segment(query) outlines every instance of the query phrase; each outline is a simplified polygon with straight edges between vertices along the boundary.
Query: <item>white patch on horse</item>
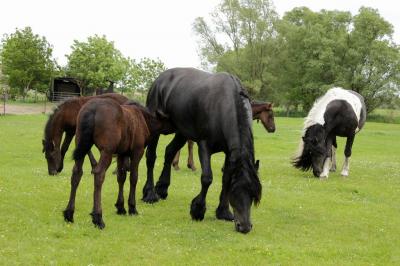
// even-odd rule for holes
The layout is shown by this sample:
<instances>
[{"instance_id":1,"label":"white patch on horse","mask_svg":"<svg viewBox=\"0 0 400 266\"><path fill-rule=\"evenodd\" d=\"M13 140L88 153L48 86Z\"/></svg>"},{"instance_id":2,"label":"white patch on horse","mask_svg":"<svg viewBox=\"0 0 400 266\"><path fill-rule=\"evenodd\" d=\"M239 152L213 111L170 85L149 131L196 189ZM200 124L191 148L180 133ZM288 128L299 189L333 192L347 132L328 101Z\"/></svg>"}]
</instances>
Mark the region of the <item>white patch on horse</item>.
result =
<instances>
[{"instance_id":1,"label":"white patch on horse","mask_svg":"<svg viewBox=\"0 0 400 266\"><path fill-rule=\"evenodd\" d=\"M350 167L349 166L349 159L350 159L349 157L345 157L345 159L341 173L342 176L346 176L346 178L349 174Z\"/></svg>"},{"instance_id":2,"label":"white patch on horse","mask_svg":"<svg viewBox=\"0 0 400 266\"><path fill-rule=\"evenodd\" d=\"M330 164L331 166L331 161L329 157L327 158L326 158L323 166L323 170L319 177L322 178L328 178L329 174Z\"/></svg>"},{"instance_id":3,"label":"white patch on horse","mask_svg":"<svg viewBox=\"0 0 400 266\"><path fill-rule=\"evenodd\" d=\"M328 104L335 100L344 100L349 103L357 117L357 121L360 121L361 110L362 108L362 104L359 98L355 95L347 90L337 87L336 87L327 91L325 95L316 100L313 106L309 112L304 122L303 135L304 137L306 129L313 125L318 124L323 125L325 124L324 115ZM358 132L359 130L358 126L355 132Z\"/></svg>"}]
</instances>

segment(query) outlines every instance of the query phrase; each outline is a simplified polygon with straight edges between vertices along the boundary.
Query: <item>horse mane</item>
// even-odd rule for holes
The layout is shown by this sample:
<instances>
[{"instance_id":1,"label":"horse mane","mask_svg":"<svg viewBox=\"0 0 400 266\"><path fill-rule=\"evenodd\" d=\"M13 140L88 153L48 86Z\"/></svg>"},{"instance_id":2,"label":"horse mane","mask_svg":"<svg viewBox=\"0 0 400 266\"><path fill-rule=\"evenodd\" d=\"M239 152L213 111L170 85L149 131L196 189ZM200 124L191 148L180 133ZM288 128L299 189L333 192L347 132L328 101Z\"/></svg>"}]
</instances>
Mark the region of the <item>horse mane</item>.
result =
<instances>
[{"instance_id":1,"label":"horse mane","mask_svg":"<svg viewBox=\"0 0 400 266\"><path fill-rule=\"evenodd\" d=\"M246 108L242 97L249 98L247 92L243 87L239 79L235 76L231 75L235 85L239 88L239 93L235 93L234 95L235 104L237 108L237 112L236 112L239 131L240 145L240 149L238 158L234 158L233 167L230 167L231 175L231 179L232 191L237 187L245 187L250 194L253 201L256 205L260 202L262 187L255 168L254 151L254 142L251 128L247 123L253 119L248 117L248 110ZM245 171L249 175L243 174Z\"/></svg>"}]
</instances>

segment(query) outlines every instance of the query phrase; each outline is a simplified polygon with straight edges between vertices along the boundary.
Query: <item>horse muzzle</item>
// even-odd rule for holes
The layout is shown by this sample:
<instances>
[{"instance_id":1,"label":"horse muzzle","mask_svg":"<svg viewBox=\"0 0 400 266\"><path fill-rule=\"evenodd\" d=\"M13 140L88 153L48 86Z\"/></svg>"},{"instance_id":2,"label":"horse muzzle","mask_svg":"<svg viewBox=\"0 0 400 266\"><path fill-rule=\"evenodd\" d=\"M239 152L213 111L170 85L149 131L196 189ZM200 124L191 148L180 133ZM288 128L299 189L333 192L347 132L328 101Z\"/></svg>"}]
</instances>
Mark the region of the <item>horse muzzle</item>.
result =
<instances>
[{"instance_id":1,"label":"horse muzzle","mask_svg":"<svg viewBox=\"0 0 400 266\"><path fill-rule=\"evenodd\" d=\"M236 221L235 222L235 227L236 231L240 232L241 233L246 234L252 230L252 224L250 223L246 224L242 224Z\"/></svg>"}]
</instances>

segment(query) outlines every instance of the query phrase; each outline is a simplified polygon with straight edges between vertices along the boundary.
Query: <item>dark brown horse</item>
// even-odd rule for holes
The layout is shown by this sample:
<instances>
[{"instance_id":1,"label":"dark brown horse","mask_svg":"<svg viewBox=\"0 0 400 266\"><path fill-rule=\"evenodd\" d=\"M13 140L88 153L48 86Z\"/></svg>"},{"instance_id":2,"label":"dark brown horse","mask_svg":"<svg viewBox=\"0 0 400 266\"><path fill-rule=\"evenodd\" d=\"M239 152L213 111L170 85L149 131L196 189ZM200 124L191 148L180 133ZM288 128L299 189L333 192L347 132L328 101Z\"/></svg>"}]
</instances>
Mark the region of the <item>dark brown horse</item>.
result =
<instances>
[{"instance_id":1,"label":"dark brown horse","mask_svg":"<svg viewBox=\"0 0 400 266\"><path fill-rule=\"evenodd\" d=\"M138 176L138 166L143 154L148 140L153 133L160 134L163 128L162 122L154 117L143 107L136 103L132 103L128 105L120 105L115 100L105 98L101 99L97 98L90 101L82 107L77 119L76 138L76 148L73 155L75 162L72 173L71 180L71 190L69 202L64 212L64 219L69 222L73 222L73 217L75 206L75 199L76 191L83 173L82 166L86 155L94 144L100 150L100 158L98 163L93 170L94 178L94 199L92 215L92 221L97 227L101 229L105 227L102 217L101 198L101 191L106 171L110 165L113 155L117 154L117 172L119 187L118 199L115 205L117 209L117 214L127 214L124 205L123 187L126 179L126 170L125 157L130 158L129 171L130 169L130 190L128 202L129 210L129 215L137 215L135 193Z\"/></svg>"},{"instance_id":2,"label":"dark brown horse","mask_svg":"<svg viewBox=\"0 0 400 266\"><path fill-rule=\"evenodd\" d=\"M98 96L91 96L68 99L59 105L50 116L46 124L44 134L44 138L42 142L45 155L48 167L48 172L50 175L54 175L62 171L64 158L74 135L75 135L76 123L76 119L80 110L84 104L88 102L88 101L97 97L102 98L109 98L121 104L127 101L129 99L119 94L111 93ZM96 162L90 151L88 155L93 166ZM61 146L62 137L65 132L64 140Z\"/></svg>"},{"instance_id":3,"label":"dark brown horse","mask_svg":"<svg viewBox=\"0 0 400 266\"><path fill-rule=\"evenodd\" d=\"M261 121L264 127L269 134L275 132L275 128L274 115L272 107L272 103L257 101L252 101L251 103L253 120ZM192 140L188 140L187 145L188 143L188 156L187 167L193 171L197 170L196 169L193 158L193 146L194 142ZM174 158L172 164L175 170L179 170L179 163L180 151L178 151Z\"/></svg>"}]
</instances>

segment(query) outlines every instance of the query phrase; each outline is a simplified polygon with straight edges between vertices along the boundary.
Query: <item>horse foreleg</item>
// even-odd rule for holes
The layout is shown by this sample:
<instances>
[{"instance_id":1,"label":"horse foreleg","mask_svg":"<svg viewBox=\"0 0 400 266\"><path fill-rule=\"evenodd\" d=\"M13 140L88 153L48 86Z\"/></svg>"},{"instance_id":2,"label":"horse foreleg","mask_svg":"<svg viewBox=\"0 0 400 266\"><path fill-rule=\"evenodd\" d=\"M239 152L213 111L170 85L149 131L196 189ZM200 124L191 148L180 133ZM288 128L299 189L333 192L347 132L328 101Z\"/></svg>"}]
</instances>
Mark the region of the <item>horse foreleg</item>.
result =
<instances>
[{"instance_id":1,"label":"horse foreleg","mask_svg":"<svg viewBox=\"0 0 400 266\"><path fill-rule=\"evenodd\" d=\"M183 136L178 133L176 133L173 139L167 147L166 147L164 159L164 166L162 172L158 181L155 188L157 195L164 199L168 196L168 188L170 184L171 168L171 164L173 159L176 154L177 151L181 149L184 145L186 141L186 140Z\"/></svg>"},{"instance_id":2,"label":"horse foreleg","mask_svg":"<svg viewBox=\"0 0 400 266\"><path fill-rule=\"evenodd\" d=\"M197 220L203 220L206 209L206 197L208 189L211 184L213 179L211 165L210 163L211 153L205 141L198 142L199 155L202 171L201 179L201 183L202 187L199 195L192 200L190 212L192 219Z\"/></svg>"},{"instance_id":3,"label":"horse foreleg","mask_svg":"<svg viewBox=\"0 0 400 266\"><path fill-rule=\"evenodd\" d=\"M347 137L345 149L344 155L345 153L345 159L341 173L342 176L348 176L349 174L350 167L349 166L349 160L352 153L352 146L354 141L355 135L351 135L353 136Z\"/></svg>"},{"instance_id":4,"label":"horse foreleg","mask_svg":"<svg viewBox=\"0 0 400 266\"><path fill-rule=\"evenodd\" d=\"M66 153L68 149L74 135L74 132L68 131L67 131L64 138L63 143L61 147L61 160L58 167L57 172L61 172L63 169L63 164L65 156Z\"/></svg>"},{"instance_id":5,"label":"horse foreleg","mask_svg":"<svg viewBox=\"0 0 400 266\"><path fill-rule=\"evenodd\" d=\"M73 216L74 214L75 206L75 202L76 192L81 179L83 173L82 168L83 163L84 161L84 157L83 159L75 161L75 163L72 171L71 182L71 188L69 200L68 204L66 208L63 212L64 217L65 221L70 222L74 222Z\"/></svg>"},{"instance_id":6,"label":"horse foreleg","mask_svg":"<svg viewBox=\"0 0 400 266\"><path fill-rule=\"evenodd\" d=\"M125 157L121 156L118 156L117 161L117 177L119 188L118 197L115 206L117 209L117 214L123 215L127 213L124 207L124 194L123 190L127 172L125 166Z\"/></svg>"},{"instance_id":7,"label":"horse foreleg","mask_svg":"<svg viewBox=\"0 0 400 266\"><path fill-rule=\"evenodd\" d=\"M330 170L331 172L335 172L336 170L336 152L337 148L336 135L333 139L332 146L332 164Z\"/></svg>"},{"instance_id":8,"label":"horse foreleg","mask_svg":"<svg viewBox=\"0 0 400 266\"><path fill-rule=\"evenodd\" d=\"M138 169L139 163L142 157L144 152L144 148L139 148L141 149L136 150L131 158L130 175L130 192L128 202L129 209L129 213L130 215L134 215L138 214L136 207L136 195L135 197L136 192L136 188L138 177Z\"/></svg>"},{"instance_id":9,"label":"horse foreleg","mask_svg":"<svg viewBox=\"0 0 400 266\"><path fill-rule=\"evenodd\" d=\"M319 177L322 178L328 178L331 164L332 153L332 149L333 137L335 136L329 135L326 140L326 150L327 156L325 159L322 172Z\"/></svg>"},{"instance_id":10,"label":"horse foreleg","mask_svg":"<svg viewBox=\"0 0 400 266\"><path fill-rule=\"evenodd\" d=\"M179 164L180 150L176 153L176 154L173 160L172 164L175 170L179 170L180 168L179 169Z\"/></svg>"},{"instance_id":11,"label":"horse foreleg","mask_svg":"<svg viewBox=\"0 0 400 266\"><path fill-rule=\"evenodd\" d=\"M105 178L105 173L111 163L112 159L112 155L104 151L101 151L100 159L98 164L93 171L94 175L94 179L93 208L91 215L93 224L100 229L102 229L106 226L102 218L101 195L102 186Z\"/></svg>"},{"instance_id":12,"label":"horse foreleg","mask_svg":"<svg viewBox=\"0 0 400 266\"><path fill-rule=\"evenodd\" d=\"M234 220L234 216L230 210L229 209L229 197L228 188L227 190L229 180L228 179L227 173L230 167L227 157L227 155L225 155L225 162L223 168L222 187L222 189L220 195L220 201L217 209L216 210L216 218L222 220L232 221Z\"/></svg>"},{"instance_id":13,"label":"horse foreleg","mask_svg":"<svg viewBox=\"0 0 400 266\"><path fill-rule=\"evenodd\" d=\"M196 169L195 164L194 166L193 153L193 148L194 142L192 140L188 140L188 160L187 167L193 171L197 170Z\"/></svg>"},{"instance_id":14,"label":"horse foreleg","mask_svg":"<svg viewBox=\"0 0 400 266\"><path fill-rule=\"evenodd\" d=\"M147 203L153 203L158 201L158 197L156 193L155 194L154 183L154 179L153 174L154 166L156 158L156 150L159 138L159 135L155 135L150 141L147 148L146 153L147 176L146 184L143 188L143 196L142 200Z\"/></svg>"}]
</instances>

